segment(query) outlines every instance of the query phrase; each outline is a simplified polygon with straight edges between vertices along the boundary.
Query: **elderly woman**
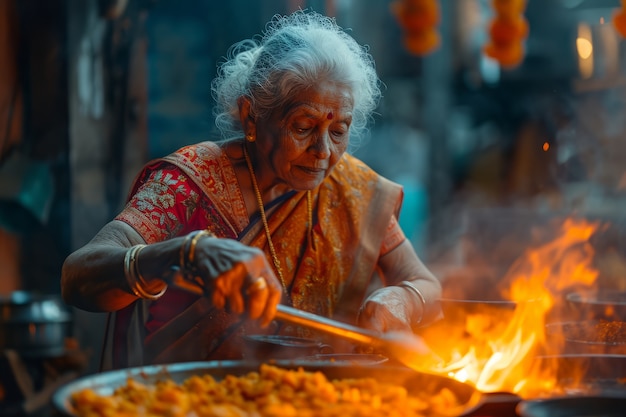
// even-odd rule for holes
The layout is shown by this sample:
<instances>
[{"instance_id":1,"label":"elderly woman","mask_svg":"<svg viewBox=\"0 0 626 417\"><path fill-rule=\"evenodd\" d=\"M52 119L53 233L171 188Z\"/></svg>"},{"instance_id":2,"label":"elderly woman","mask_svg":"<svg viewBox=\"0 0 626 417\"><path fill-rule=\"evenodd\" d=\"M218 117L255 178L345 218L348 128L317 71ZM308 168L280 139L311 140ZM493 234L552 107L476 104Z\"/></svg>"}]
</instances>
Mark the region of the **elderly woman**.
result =
<instances>
[{"instance_id":1,"label":"elderly woman","mask_svg":"<svg viewBox=\"0 0 626 417\"><path fill-rule=\"evenodd\" d=\"M216 105L216 123L226 139L187 146L170 155L148 163L137 178L125 209L87 244L68 257L62 271L62 292L66 302L84 310L112 312L107 338L105 368L179 361L241 358L242 336L259 331L311 337L307 330L272 322L278 303L379 331L408 330L432 321L439 316L440 283L423 265L396 221L402 201L402 188L382 177L348 153L349 139L365 130L380 96L379 82L371 56L330 18L302 10L288 16L273 18L261 39L243 41L233 46L212 85ZM186 285L202 289L203 295L185 290ZM384 284L371 291L375 276Z\"/></svg>"}]
</instances>

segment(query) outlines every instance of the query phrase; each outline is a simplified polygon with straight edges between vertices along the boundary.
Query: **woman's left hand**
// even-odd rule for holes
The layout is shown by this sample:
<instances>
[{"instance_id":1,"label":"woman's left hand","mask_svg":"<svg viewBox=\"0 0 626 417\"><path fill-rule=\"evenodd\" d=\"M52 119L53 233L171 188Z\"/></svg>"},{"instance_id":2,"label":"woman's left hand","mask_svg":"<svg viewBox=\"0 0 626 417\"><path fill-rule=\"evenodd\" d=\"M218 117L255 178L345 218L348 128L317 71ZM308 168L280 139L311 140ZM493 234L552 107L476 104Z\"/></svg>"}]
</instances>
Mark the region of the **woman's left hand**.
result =
<instances>
[{"instance_id":1,"label":"woman's left hand","mask_svg":"<svg viewBox=\"0 0 626 417\"><path fill-rule=\"evenodd\" d=\"M358 321L359 326L373 330L382 332L393 331L411 331L411 318L412 304L408 298L410 295L406 289L398 286L389 286L374 291L365 301L360 309Z\"/></svg>"}]
</instances>

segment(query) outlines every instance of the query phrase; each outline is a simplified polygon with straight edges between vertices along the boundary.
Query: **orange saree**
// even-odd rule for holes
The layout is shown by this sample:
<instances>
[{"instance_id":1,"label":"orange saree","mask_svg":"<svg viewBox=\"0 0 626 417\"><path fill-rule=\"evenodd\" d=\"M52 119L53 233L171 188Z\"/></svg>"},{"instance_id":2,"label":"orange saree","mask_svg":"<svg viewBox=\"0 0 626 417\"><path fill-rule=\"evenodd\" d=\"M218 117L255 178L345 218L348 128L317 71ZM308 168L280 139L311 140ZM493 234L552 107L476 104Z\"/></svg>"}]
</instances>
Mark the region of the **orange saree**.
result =
<instances>
[{"instance_id":1,"label":"orange saree","mask_svg":"<svg viewBox=\"0 0 626 417\"><path fill-rule=\"evenodd\" d=\"M365 296L384 244L405 239L398 226L390 239L389 224L399 212L402 198L402 187L381 177L356 158L345 154L332 172L312 193L313 225L309 230L306 192L294 192L267 206L268 224L288 289L289 299L281 301L300 309L354 324L359 307ZM193 230L207 228L220 237L234 238L262 249L270 256L265 234L259 218L249 219L230 161L217 144L206 142L186 147L166 157L150 163L137 179L127 207L116 219L129 223L150 243L185 234ZM241 337L247 333L260 331L254 324L241 317L213 308L208 300L170 288L162 298L154 302L138 301L128 308L129 312L118 312L110 339L124 342L123 348L113 353L113 357L125 356L123 360L114 360L109 367L208 359L235 359L241 357ZM309 335L305 328L271 327L272 331L303 336ZM162 207L156 207L158 201L167 201ZM107 349L115 351L116 342Z\"/></svg>"}]
</instances>

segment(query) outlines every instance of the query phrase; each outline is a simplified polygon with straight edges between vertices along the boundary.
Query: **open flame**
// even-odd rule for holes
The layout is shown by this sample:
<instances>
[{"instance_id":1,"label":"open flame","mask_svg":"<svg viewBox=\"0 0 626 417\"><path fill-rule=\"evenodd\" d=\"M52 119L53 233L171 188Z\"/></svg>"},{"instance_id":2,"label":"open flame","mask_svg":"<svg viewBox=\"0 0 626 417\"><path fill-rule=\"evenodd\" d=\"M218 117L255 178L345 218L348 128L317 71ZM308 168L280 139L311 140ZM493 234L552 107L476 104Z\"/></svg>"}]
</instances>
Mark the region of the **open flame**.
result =
<instances>
[{"instance_id":1,"label":"open flame","mask_svg":"<svg viewBox=\"0 0 626 417\"><path fill-rule=\"evenodd\" d=\"M584 220L566 219L560 229L560 235L552 241L539 247L527 250L511 267L504 278L503 298L510 303L502 305L485 302L479 310L455 314L424 330L422 334L426 342L443 359L443 363L425 364L431 372L448 376L473 385L483 392L495 392L502 391L515 393L524 398L535 397L558 389L557 365L538 361L537 357L546 352L546 320L555 309L555 303L561 301L563 292L571 287L590 286L596 281L598 273L592 266L594 251L588 241L599 225Z\"/></svg>"}]
</instances>

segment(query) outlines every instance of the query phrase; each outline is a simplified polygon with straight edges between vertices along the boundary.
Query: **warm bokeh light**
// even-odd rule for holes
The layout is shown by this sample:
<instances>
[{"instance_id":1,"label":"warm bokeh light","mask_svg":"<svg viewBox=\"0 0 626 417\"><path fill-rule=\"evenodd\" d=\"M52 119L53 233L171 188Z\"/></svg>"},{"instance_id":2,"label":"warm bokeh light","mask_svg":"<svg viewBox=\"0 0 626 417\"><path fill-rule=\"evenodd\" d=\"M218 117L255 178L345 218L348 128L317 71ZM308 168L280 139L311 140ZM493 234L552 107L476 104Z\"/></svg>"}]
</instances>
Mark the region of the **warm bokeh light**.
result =
<instances>
[{"instance_id":1,"label":"warm bokeh light","mask_svg":"<svg viewBox=\"0 0 626 417\"><path fill-rule=\"evenodd\" d=\"M548 151L550 147L550 144L548 142L544 142L543 146L542 147L543 151Z\"/></svg>"},{"instance_id":2,"label":"warm bokeh light","mask_svg":"<svg viewBox=\"0 0 626 417\"><path fill-rule=\"evenodd\" d=\"M593 51L593 47L590 41L590 40L583 38L579 37L576 41L577 48L579 56L582 59L587 59L592 55Z\"/></svg>"},{"instance_id":3,"label":"warm bokeh light","mask_svg":"<svg viewBox=\"0 0 626 417\"><path fill-rule=\"evenodd\" d=\"M578 25L578 35L576 41L576 47L578 55L578 62L579 72L582 79L589 79L593 74L594 68L592 35L591 28L588 24L582 23Z\"/></svg>"}]
</instances>

